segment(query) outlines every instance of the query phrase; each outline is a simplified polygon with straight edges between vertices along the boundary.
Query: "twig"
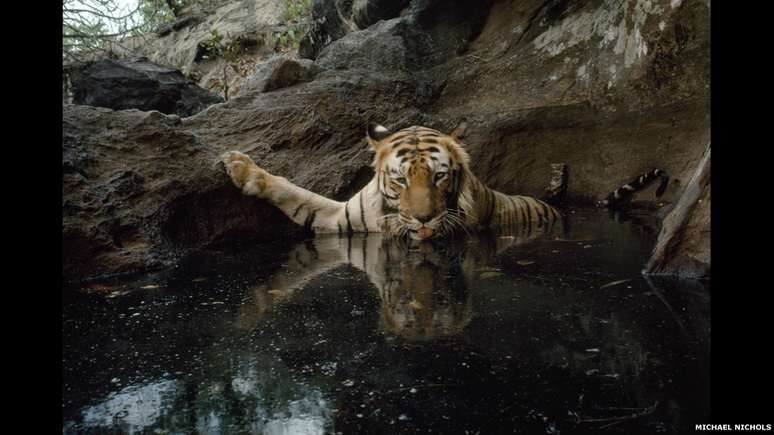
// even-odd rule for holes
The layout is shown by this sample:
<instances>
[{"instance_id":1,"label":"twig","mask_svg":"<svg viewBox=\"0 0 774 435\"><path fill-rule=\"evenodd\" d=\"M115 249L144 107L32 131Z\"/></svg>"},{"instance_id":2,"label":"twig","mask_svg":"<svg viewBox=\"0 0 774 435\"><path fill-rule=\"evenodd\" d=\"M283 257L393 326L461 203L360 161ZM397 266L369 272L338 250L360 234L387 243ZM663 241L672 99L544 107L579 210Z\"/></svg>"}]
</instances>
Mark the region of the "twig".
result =
<instances>
[{"instance_id":1,"label":"twig","mask_svg":"<svg viewBox=\"0 0 774 435\"><path fill-rule=\"evenodd\" d=\"M394 389L381 392L383 394L392 394L397 392L408 391L412 389L427 388L435 388L458 387L464 387L460 384L421 384L413 386Z\"/></svg>"},{"instance_id":2,"label":"twig","mask_svg":"<svg viewBox=\"0 0 774 435\"><path fill-rule=\"evenodd\" d=\"M591 418L578 416L576 419L576 423L610 423L602 427L608 427L621 422L638 418L653 413L657 407L659 403L657 400L654 404L646 408L632 408L635 409L641 409L643 411L624 416L600 418ZM625 407L620 409L626 409Z\"/></svg>"}]
</instances>

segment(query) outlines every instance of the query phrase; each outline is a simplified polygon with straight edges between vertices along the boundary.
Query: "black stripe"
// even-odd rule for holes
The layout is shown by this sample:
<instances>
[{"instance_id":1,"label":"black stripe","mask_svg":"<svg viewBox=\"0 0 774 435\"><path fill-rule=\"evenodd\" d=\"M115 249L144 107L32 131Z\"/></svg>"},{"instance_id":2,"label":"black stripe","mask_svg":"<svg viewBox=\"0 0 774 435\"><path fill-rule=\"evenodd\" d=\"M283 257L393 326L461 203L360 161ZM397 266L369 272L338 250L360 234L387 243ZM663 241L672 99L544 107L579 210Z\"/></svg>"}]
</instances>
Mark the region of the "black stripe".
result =
<instances>
[{"instance_id":1,"label":"black stripe","mask_svg":"<svg viewBox=\"0 0 774 435\"><path fill-rule=\"evenodd\" d=\"M363 204L363 199L362 190L359 194L359 198L360 210L361 221L365 230L365 233L368 234L368 228L365 219Z\"/></svg>"},{"instance_id":2,"label":"black stripe","mask_svg":"<svg viewBox=\"0 0 774 435\"><path fill-rule=\"evenodd\" d=\"M337 223L338 231L339 238L341 235L342 237L342 229L340 223Z\"/></svg>"},{"instance_id":3,"label":"black stripe","mask_svg":"<svg viewBox=\"0 0 774 435\"><path fill-rule=\"evenodd\" d=\"M345 215L347 222L347 231L349 236L350 236L354 233L351 223L349 215L348 206L349 201L348 200L345 204Z\"/></svg>"},{"instance_id":4,"label":"black stripe","mask_svg":"<svg viewBox=\"0 0 774 435\"><path fill-rule=\"evenodd\" d=\"M393 213L397 211L397 209L391 206L387 201L383 200L382 203L382 216Z\"/></svg>"},{"instance_id":5,"label":"black stripe","mask_svg":"<svg viewBox=\"0 0 774 435\"><path fill-rule=\"evenodd\" d=\"M439 148L432 146L425 149L419 150L422 151L428 151L432 153L436 153L440 152Z\"/></svg>"},{"instance_id":6,"label":"black stripe","mask_svg":"<svg viewBox=\"0 0 774 435\"><path fill-rule=\"evenodd\" d=\"M432 137L422 137L422 142L425 143L439 144L438 140Z\"/></svg>"},{"instance_id":7,"label":"black stripe","mask_svg":"<svg viewBox=\"0 0 774 435\"><path fill-rule=\"evenodd\" d=\"M401 150L400 150L396 153L396 157L400 158L402 156L411 150L409 148L405 148Z\"/></svg>"},{"instance_id":8,"label":"black stripe","mask_svg":"<svg viewBox=\"0 0 774 435\"><path fill-rule=\"evenodd\" d=\"M538 206L537 202L533 197L532 200L535 201L535 206L533 206L533 207L538 218L538 226L542 226L543 224L543 216L538 208Z\"/></svg>"},{"instance_id":9,"label":"black stripe","mask_svg":"<svg viewBox=\"0 0 774 435\"><path fill-rule=\"evenodd\" d=\"M317 210L312 210L307 216L305 220L304 225L307 229L311 229L315 219Z\"/></svg>"},{"instance_id":10,"label":"black stripe","mask_svg":"<svg viewBox=\"0 0 774 435\"><path fill-rule=\"evenodd\" d=\"M520 211L513 197L509 195L505 195L511 205L512 212L514 217L514 220L511 227L515 227L517 223L517 220L521 220L521 216Z\"/></svg>"},{"instance_id":11,"label":"black stripe","mask_svg":"<svg viewBox=\"0 0 774 435\"><path fill-rule=\"evenodd\" d=\"M533 220L532 215L531 208L532 208L528 201L526 199L522 198L523 201L525 202L528 215L529 216L528 221L530 221L531 222Z\"/></svg>"},{"instance_id":12,"label":"black stripe","mask_svg":"<svg viewBox=\"0 0 774 435\"><path fill-rule=\"evenodd\" d=\"M519 201L523 204L522 211L523 216L522 225L522 230L526 230L531 226L530 222L531 218L531 214L529 212L529 205L527 201L522 197L518 196Z\"/></svg>"},{"instance_id":13,"label":"black stripe","mask_svg":"<svg viewBox=\"0 0 774 435\"><path fill-rule=\"evenodd\" d=\"M510 226L510 222L512 214L510 210L503 204L500 211L502 217L500 225L504 226Z\"/></svg>"},{"instance_id":14,"label":"black stripe","mask_svg":"<svg viewBox=\"0 0 774 435\"><path fill-rule=\"evenodd\" d=\"M494 211L494 193L490 190L492 189L485 188L487 193L487 197L489 201L486 217L481 224L483 225L487 225L488 226L491 221L492 215Z\"/></svg>"},{"instance_id":15,"label":"black stripe","mask_svg":"<svg viewBox=\"0 0 774 435\"><path fill-rule=\"evenodd\" d=\"M522 197L518 197L519 201L523 203L524 206L519 208L522 226L522 230L526 230L527 226L527 221L529 220L528 215L526 208L528 206Z\"/></svg>"},{"instance_id":16,"label":"black stripe","mask_svg":"<svg viewBox=\"0 0 774 435\"><path fill-rule=\"evenodd\" d=\"M382 179L382 192L384 193L387 189L387 175L385 171L383 178Z\"/></svg>"},{"instance_id":17,"label":"black stripe","mask_svg":"<svg viewBox=\"0 0 774 435\"><path fill-rule=\"evenodd\" d=\"M367 258L366 239L367 238L363 238L362 241L363 261L363 268L366 272Z\"/></svg>"},{"instance_id":18,"label":"black stripe","mask_svg":"<svg viewBox=\"0 0 774 435\"><path fill-rule=\"evenodd\" d=\"M303 205L304 204L299 204L299 206L297 207L292 215L292 218L295 218L298 213L302 207Z\"/></svg>"}]
</instances>

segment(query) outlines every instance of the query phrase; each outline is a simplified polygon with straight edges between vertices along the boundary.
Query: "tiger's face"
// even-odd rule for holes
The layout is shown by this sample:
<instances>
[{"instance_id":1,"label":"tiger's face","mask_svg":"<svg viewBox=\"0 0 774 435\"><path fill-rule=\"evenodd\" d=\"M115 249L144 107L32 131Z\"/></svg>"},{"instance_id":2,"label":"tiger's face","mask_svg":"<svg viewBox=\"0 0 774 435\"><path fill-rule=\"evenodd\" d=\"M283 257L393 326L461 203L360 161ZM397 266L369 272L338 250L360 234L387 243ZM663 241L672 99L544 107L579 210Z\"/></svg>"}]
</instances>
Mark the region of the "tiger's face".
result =
<instances>
[{"instance_id":1,"label":"tiger's face","mask_svg":"<svg viewBox=\"0 0 774 435\"><path fill-rule=\"evenodd\" d=\"M415 240L422 240L445 236L463 225L459 201L460 192L467 155L457 141L461 128L450 135L425 127L414 126L393 133L382 126L372 124L368 130L368 139L377 155L374 162L378 186L383 198L385 217L399 235L406 235Z\"/></svg>"}]
</instances>

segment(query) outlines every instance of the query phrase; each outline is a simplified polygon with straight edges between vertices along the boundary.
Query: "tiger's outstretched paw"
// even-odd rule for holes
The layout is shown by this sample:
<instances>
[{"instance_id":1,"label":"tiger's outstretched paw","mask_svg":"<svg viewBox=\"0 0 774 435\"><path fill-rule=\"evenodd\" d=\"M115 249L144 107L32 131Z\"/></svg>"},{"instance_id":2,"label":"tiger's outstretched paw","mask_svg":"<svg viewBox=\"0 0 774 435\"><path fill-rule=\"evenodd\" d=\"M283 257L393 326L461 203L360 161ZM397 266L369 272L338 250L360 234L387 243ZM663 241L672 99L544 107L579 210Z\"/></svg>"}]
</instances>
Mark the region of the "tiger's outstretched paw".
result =
<instances>
[{"instance_id":1,"label":"tiger's outstretched paw","mask_svg":"<svg viewBox=\"0 0 774 435\"><path fill-rule=\"evenodd\" d=\"M256 165L249 156L237 151L230 151L223 154L221 158L227 173L231 178L235 186L242 190L243 194L261 197L266 197L271 175L266 171Z\"/></svg>"}]
</instances>

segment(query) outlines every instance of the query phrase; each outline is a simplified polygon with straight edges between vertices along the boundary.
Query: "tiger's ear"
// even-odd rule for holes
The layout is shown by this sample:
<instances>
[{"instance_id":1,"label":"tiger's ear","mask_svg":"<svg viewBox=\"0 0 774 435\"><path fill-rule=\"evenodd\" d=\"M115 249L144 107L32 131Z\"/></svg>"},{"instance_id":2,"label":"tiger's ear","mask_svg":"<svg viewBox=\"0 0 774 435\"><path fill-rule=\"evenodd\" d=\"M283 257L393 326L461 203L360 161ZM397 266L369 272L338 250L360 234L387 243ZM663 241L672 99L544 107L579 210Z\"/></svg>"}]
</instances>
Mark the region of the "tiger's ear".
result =
<instances>
[{"instance_id":1,"label":"tiger's ear","mask_svg":"<svg viewBox=\"0 0 774 435\"><path fill-rule=\"evenodd\" d=\"M450 133L449 137L450 136L456 141L457 141L463 137L465 132L467 128L467 124L464 120Z\"/></svg>"},{"instance_id":2,"label":"tiger's ear","mask_svg":"<svg viewBox=\"0 0 774 435\"><path fill-rule=\"evenodd\" d=\"M387 128L381 125L371 122L367 128L367 133L368 141L374 151L378 150L381 141L388 137L392 134Z\"/></svg>"}]
</instances>

